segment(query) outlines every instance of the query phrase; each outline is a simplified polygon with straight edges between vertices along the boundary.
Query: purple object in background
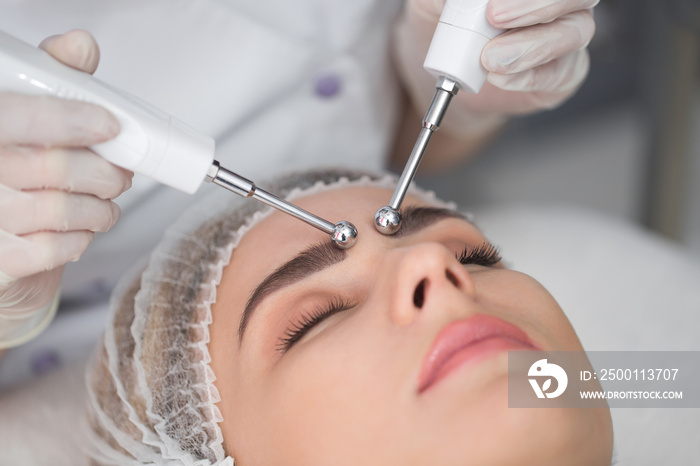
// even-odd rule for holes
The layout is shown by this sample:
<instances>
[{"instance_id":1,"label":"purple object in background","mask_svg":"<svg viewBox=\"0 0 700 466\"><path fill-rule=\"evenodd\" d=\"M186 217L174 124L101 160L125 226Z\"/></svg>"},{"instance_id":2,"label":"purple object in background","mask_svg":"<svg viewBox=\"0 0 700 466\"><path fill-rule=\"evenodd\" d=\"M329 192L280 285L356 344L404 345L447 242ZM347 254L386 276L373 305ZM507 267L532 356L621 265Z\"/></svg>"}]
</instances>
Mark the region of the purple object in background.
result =
<instances>
[{"instance_id":1,"label":"purple object in background","mask_svg":"<svg viewBox=\"0 0 700 466\"><path fill-rule=\"evenodd\" d=\"M328 74L319 77L316 82L315 87L315 93L319 96L324 98L328 98L332 97L336 95L340 92L341 88L341 81L339 76L332 74Z\"/></svg>"},{"instance_id":2,"label":"purple object in background","mask_svg":"<svg viewBox=\"0 0 700 466\"><path fill-rule=\"evenodd\" d=\"M56 369L62 365L59 354L54 350L50 348L40 349L32 358L31 363L32 373L36 375L43 375Z\"/></svg>"}]
</instances>

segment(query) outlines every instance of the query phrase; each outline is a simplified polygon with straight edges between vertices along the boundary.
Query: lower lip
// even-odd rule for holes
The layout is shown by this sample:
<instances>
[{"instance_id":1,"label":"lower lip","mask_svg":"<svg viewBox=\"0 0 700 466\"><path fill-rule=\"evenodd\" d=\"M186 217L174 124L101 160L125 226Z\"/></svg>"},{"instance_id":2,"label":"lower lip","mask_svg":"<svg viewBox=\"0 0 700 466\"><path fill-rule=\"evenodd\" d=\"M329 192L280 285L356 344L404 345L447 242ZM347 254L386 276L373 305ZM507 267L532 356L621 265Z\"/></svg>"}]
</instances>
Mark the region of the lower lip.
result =
<instances>
[{"instance_id":1,"label":"lower lip","mask_svg":"<svg viewBox=\"0 0 700 466\"><path fill-rule=\"evenodd\" d=\"M533 347L520 341L505 337L490 337L472 344L458 351L454 354L443 364L434 377L429 380L424 386L419 388L419 394L427 390L462 366L467 364L471 365L490 356L506 351L533 350Z\"/></svg>"}]
</instances>

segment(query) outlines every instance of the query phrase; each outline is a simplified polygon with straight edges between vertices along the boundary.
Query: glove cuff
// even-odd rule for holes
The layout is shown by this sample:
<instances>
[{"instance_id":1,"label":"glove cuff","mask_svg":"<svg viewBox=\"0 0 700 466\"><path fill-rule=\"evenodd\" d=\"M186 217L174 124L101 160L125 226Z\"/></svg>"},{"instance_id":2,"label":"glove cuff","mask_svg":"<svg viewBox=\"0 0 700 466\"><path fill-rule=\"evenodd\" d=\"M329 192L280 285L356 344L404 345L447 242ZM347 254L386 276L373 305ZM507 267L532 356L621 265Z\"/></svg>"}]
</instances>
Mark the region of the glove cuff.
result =
<instances>
[{"instance_id":1,"label":"glove cuff","mask_svg":"<svg viewBox=\"0 0 700 466\"><path fill-rule=\"evenodd\" d=\"M6 316L0 315L0 350L19 346L31 340L36 337L46 329L53 319L56 313L60 299L60 288L52 300L43 308L27 317L11 318Z\"/></svg>"}]
</instances>

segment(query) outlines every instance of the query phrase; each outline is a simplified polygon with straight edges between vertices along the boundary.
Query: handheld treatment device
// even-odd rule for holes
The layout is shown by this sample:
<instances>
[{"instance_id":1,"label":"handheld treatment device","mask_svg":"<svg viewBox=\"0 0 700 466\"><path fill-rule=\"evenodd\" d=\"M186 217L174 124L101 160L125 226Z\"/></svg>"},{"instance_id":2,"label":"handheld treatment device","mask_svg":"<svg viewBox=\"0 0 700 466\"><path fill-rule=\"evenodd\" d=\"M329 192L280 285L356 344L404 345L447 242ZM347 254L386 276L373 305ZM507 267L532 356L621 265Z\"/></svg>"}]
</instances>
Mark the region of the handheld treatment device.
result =
<instances>
[{"instance_id":1,"label":"handheld treatment device","mask_svg":"<svg viewBox=\"0 0 700 466\"><path fill-rule=\"evenodd\" d=\"M486 80L487 72L481 64L481 54L486 44L504 31L489 24L486 14L487 0L447 0L424 62L424 68L437 78L436 92L422 123L420 133L388 205L379 209L375 214L374 220L376 229L383 234L390 235L399 230L401 223L400 207L425 151L431 136L439 127L452 98L461 89L474 93L478 93Z\"/></svg>"},{"instance_id":2,"label":"handheld treatment device","mask_svg":"<svg viewBox=\"0 0 700 466\"><path fill-rule=\"evenodd\" d=\"M351 223L344 221L333 224L259 188L251 181L224 168L214 159L215 143L211 137L206 136L162 111L131 95L103 83L89 74L64 65L42 50L34 47L0 30L0 90L28 94L53 96L97 104L109 110L117 119L122 127L119 135L110 141L92 146L92 150L114 164L190 194L194 193L204 180L216 184L244 197L251 197L285 213L289 214L330 235L334 244L343 249L353 247L358 232Z\"/></svg>"}]
</instances>

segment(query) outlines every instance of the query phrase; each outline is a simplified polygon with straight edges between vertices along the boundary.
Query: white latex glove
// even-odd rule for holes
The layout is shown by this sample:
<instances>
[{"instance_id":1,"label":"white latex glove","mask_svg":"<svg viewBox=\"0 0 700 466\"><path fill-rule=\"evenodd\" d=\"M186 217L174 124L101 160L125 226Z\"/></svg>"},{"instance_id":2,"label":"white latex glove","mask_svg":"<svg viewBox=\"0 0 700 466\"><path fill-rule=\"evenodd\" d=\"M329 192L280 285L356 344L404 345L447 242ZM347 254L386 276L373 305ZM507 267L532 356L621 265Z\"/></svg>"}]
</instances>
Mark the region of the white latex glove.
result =
<instances>
[{"instance_id":1,"label":"white latex glove","mask_svg":"<svg viewBox=\"0 0 700 466\"><path fill-rule=\"evenodd\" d=\"M64 264L78 259L92 240L94 233L108 231L120 217L120 208L112 200L131 186L132 173L113 165L89 150L88 146L111 139L119 133L119 123L109 112L95 105L49 97L31 96L0 92L0 347L9 346L8 341L21 339L42 321L41 314L48 314L54 310ZM92 36L82 31L72 31L64 35L47 38L40 46L65 64L90 73L95 72L99 59L99 50Z\"/></svg>"},{"instance_id":2,"label":"white latex glove","mask_svg":"<svg viewBox=\"0 0 700 466\"><path fill-rule=\"evenodd\" d=\"M487 8L488 19L495 27L509 30L488 43L481 56L482 64L490 73L480 94L459 93L450 108L449 117L444 121L452 130L459 130L461 125L477 123L486 124L505 120L509 115L525 114L558 106L575 93L586 77L589 69L589 59L587 47L595 32L592 10L599 0L491 0ZM446 0L407 0L406 7L397 27L396 42L396 55L400 74L417 107L425 109L433 95L435 79L421 68L444 4Z\"/></svg>"}]
</instances>

